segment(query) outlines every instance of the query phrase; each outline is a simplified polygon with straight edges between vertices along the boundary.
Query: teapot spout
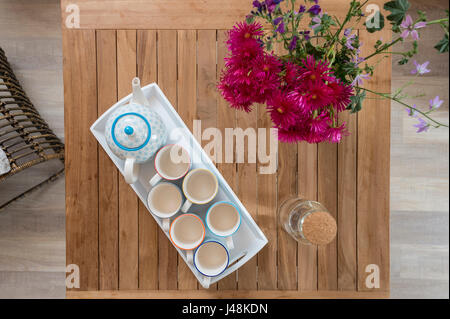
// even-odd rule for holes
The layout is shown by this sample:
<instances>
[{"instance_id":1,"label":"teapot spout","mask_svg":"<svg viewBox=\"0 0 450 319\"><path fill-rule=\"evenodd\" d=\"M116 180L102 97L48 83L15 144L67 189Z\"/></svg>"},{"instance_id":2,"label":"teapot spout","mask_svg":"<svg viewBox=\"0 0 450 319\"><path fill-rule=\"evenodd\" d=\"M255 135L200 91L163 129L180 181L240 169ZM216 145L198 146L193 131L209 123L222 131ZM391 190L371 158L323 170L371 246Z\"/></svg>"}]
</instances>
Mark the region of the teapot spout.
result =
<instances>
[{"instance_id":1,"label":"teapot spout","mask_svg":"<svg viewBox=\"0 0 450 319\"><path fill-rule=\"evenodd\" d=\"M134 103L149 106L149 102L148 101L144 95L140 85L140 79L137 77L135 77L132 81L132 86L133 92L131 102Z\"/></svg>"}]
</instances>

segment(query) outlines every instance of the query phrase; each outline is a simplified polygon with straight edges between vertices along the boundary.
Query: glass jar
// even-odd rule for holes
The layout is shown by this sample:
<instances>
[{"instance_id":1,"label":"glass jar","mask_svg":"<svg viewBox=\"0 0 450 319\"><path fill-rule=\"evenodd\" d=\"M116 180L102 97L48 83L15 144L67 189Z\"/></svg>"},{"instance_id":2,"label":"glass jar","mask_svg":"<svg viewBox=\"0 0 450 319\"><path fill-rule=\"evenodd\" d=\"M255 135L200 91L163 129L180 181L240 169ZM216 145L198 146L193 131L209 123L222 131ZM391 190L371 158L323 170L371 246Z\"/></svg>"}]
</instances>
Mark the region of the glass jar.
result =
<instances>
[{"instance_id":1,"label":"glass jar","mask_svg":"<svg viewBox=\"0 0 450 319\"><path fill-rule=\"evenodd\" d=\"M296 240L301 243L309 245L313 244L318 245L325 245L329 243L335 238L337 230L336 222L334 218L323 205L315 201L311 201L295 197L296 198L291 198L282 203L279 213L280 221L287 232Z\"/></svg>"}]
</instances>

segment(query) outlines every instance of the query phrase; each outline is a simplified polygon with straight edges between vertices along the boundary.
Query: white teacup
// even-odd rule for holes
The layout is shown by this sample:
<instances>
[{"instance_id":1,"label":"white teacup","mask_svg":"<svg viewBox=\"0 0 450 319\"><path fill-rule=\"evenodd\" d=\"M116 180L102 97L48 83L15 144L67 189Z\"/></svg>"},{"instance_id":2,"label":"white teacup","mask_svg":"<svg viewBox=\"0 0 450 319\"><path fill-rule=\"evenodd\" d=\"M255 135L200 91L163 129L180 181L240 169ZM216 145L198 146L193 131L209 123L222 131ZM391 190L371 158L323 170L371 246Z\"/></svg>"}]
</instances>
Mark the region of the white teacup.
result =
<instances>
[{"instance_id":1,"label":"white teacup","mask_svg":"<svg viewBox=\"0 0 450 319\"><path fill-rule=\"evenodd\" d=\"M218 191L218 181L215 175L210 171L206 169L201 168L197 168L189 172L185 177L183 181L182 189L184 194L187 199L182 207L182 212L187 212L193 203L202 205L208 203L213 200L216 195Z\"/></svg>"},{"instance_id":2,"label":"white teacup","mask_svg":"<svg viewBox=\"0 0 450 319\"><path fill-rule=\"evenodd\" d=\"M232 236L239 228L241 223L241 216L239 210L236 206L229 202L223 201L213 204L208 210L206 216L206 224L211 232L216 235L222 237L226 237L227 249L233 249L234 247Z\"/></svg>"},{"instance_id":3,"label":"white teacup","mask_svg":"<svg viewBox=\"0 0 450 319\"><path fill-rule=\"evenodd\" d=\"M155 169L157 173L150 179L150 183L153 187L155 185L163 179L170 180L176 180L181 178L185 176L189 170L190 166L190 158L188 152L184 148L179 145L175 144L171 144L165 146L159 150L155 157Z\"/></svg>"},{"instance_id":4,"label":"white teacup","mask_svg":"<svg viewBox=\"0 0 450 319\"><path fill-rule=\"evenodd\" d=\"M147 200L148 206L151 212L158 217L162 219L162 227L164 231L168 231L170 224L170 217L174 216L180 209L183 203L183 200L181 191L176 185L169 183L165 182L157 185L150 191Z\"/></svg>"},{"instance_id":5,"label":"white teacup","mask_svg":"<svg viewBox=\"0 0 450 319\"><path fill-rule=\"evenodd\" d=\"M204 277L202 281L202 286L205 288L209 288L211 280L211 277L215 277L221 274L225 271L228 266L229 262L229 253L227 249L221 243L214 241L207 241L202 244L196 251L194 257L194 265L196 268Z\"/></svg>"},{"instance_id":6,"label":"white teacup","mask_svg":"<svg viewBox=\"0 0 450 319\"><path fill-rule=\"evenodd\" d=\"M197 248L203 241L205 237L205 228L203 223L200 218L193 214L184 214L179 216L174 220L170 226L169 234L171 240L174 245L180 249L187 251L187 261L192 264L193 258L193 250Z\"/></svg>"}]
</instances>

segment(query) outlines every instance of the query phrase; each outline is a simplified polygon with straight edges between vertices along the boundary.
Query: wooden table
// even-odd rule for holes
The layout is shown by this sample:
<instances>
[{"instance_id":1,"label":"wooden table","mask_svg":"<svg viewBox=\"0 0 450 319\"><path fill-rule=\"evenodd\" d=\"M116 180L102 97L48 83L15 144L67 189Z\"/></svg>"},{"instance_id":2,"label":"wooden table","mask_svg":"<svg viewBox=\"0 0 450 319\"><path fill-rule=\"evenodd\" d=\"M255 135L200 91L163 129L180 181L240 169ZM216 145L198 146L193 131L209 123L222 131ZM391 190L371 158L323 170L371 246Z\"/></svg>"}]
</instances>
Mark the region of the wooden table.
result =
<instances>
[{"instance_id":1,"label":"wooden table","mask_svg":"<svg viewBox=\"0 0 450 319\"><path fill-rule=\"evenodd\" d=\"M143 85L156 81L191 129L194 119L202 119L202 128L217 127L223 131L228 127L270 128L271 124L262 106L250 114L232 111L217 93L216 86L226 53L224 31L243 18L250 9L251 1L233 0L154 0L150 1L78 0L62 0L66 157L66 234L67 264L77 264L80 268L80 288L66 291L69 298L109 297L212 298L242 297L255 298L356 298L389 297L389 213L390 101L366 100L363 111L354 116L344 115L342 120L347 121L352 134L339 145L279 144L277 173L268 175L257 174L259 163L218 164L219 169L269 239L269 243L258 255L240 269L207 290L200 288L194 277L145 208L90 133L89 127L99 116L119 99L131 92L130 80L138 75ZM276 209L287 197L297 195L323 203L338 220L338 237L327 247L300 246L281 229ZM367 87L384 92L390 90L391 60L384 59ZM390 30L371 35L360 28L360 33L366 55L379 38L390 39ZM322 0L322 7L342 18L350 0ZM366 280L373 264L379 266L379 289L366 286ZM79 29L72 18L79 8ZM371 2L381 4L380 0Z\"/></svg>"}]
</instances>

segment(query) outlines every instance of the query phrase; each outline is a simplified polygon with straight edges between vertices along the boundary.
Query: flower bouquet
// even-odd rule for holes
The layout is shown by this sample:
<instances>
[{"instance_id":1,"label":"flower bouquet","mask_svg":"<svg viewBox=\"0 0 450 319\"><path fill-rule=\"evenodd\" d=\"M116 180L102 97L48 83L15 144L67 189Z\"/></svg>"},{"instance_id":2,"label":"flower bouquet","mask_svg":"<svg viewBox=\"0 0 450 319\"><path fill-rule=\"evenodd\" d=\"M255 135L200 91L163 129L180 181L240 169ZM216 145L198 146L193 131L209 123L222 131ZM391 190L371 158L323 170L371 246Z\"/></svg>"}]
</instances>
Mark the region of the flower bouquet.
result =
<instances>
[{"instance_id":1,"label":"flower bouquet","mask_svg":"<svg viewBox=\"0 0 450 319\"><path fill-rule=\"evenodd\" d=\"M362 109L362 103L368 93L396 101L406 108L410 116L417 118L416 126L419 132L426 131L430 127L448 126L433 119L430 114L444 103L437 96L431 100L427 110L403 102L407 95L402 93L405 87L393 93L376 92L363 87L363 82L371 79L379 62L375 57L382 59L391 54L397 54L401 56L400 64L406 65L417 52L420 29L433 24L439 24L445 32L444 38L434 47L441 53L448 52L448 10L446 18L432 21L428 21L425 13L419 11L419 17L415 22L407 12L411 4L406 0L397 0L386 2L383 8L391 13L386 19L390 21L392 30L395 35L394 40L385 42L381 39L376 42L372 53L366 56L361 56L362 43L356 31L351 26L359 23L363 20L368 32L374 33L383 29L385 25L385 18L379 10L367 17L363 9L367 2L351 1L345 18L341 21L336 17L329 14L321 7L318 0L305 0L299 5L296 0L256 0L252 3L254 8L243 22L238 23L229 31L227 44L230 54L227 58L218 87L223 97L236 109L251 112L253 104L265 104L280 141L293 143L303 141L310 143L330 142L337 143L347 134L346 123L339 121L339 113L346 111L356 113ZM411 50L404 52L389 52L390 47L410 37L414 40ZM415 67L412 72L416 77L429 72L428 62L421 64L414 60ZM308 24L308 29L300 29L300 23L305 20ZM282 46L282 52L274 53L274 45Z\"/></svg>"}]
</instances>

